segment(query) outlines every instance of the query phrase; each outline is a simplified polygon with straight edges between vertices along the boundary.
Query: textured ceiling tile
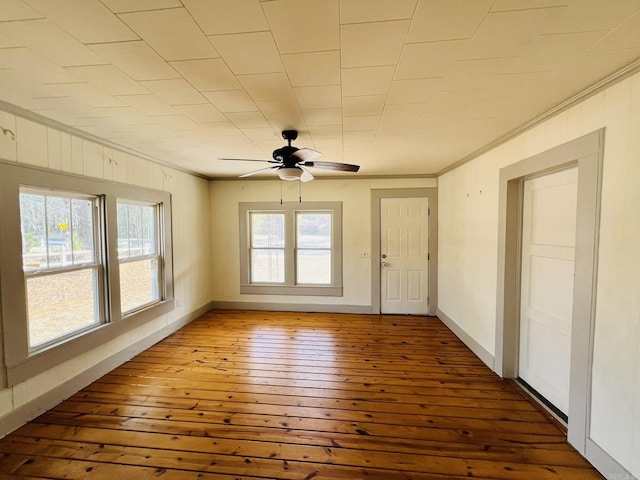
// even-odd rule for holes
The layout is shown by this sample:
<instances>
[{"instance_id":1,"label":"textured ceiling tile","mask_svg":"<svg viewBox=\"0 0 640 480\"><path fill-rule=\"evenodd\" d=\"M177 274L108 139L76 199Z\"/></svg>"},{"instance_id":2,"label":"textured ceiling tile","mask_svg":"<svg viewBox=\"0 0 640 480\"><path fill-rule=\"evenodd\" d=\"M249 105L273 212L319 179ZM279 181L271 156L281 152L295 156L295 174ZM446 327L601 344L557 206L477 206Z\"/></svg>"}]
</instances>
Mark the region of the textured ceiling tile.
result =
<instances>
[{"instance_id":1,"label":"textured ceiling tile","mask_svg":"<svg viewBox=\"0 0 640 480\"><path fill-rule=\"evenodd\" d=\"M212 2L208 0L183 0L184 4L200 26L206 35L264 31L269 29L259 0L216 0Z\"/></svg>"},{"instance_id":2,"label":"textured ceiling tile","mask_svg":"<svg viewBox=\"0 0 640 480\"><path fill-rule=\"evenodd\" d=\"M214 58L219 56L217 52L189 14L185 8L170 9L123 14L119 16L142 38L167 61L209 58Z\"/></svg>"},{"instance_id":3,"label":"textured ceiling tile","mask_svg":"<svg viewBox=\"0 0 640 480\"><path fill-rule=\"evenodd\" d=\"M528 43L519 49L516 57L499 69L500 73L507 73L541 71L550 71L560 68L568 62L572 62L576 55L586 51L599 40L603 38L605 32L601 31L587 32L545 35L538 35L534 41Z\"/></svg>"},{"instance_id":4,"label":"textured ceiling tile","mask_svg":"<svg viewBox=\"0 0 640 480\"><path fill-rule=\"evenodd\" d=\"M286 73L273 73L269 74L243 75L237 78L254 101L280 100L283 101L295 100L295 96Z\"/></svg>"},{"instance_id":5,"label":"textured ceiling tile","mask_svg":"<svg viewBox=\"0 0 640 480\"><path fill-rule=\"evenodd\" d=\"M398 80L406 79L427 78L441 77L446 75L455 65L457 60L463 52L469 41L467 40L454 41L435 42L408 44L404 47L394 78Z\"/></svg>"},{"instance_id":6,"label":"textured ceiling tile","mask_svg":"<svg viewBox=\"0 0 640 480\"><path fill-rule=\"evenodd\" d=\"M340 83L340 51L334 51L283 55L282 58L292 86L301 86L334 85Z\"/></svg>"},{"instance_id":7,"label":"textured ceiling tile","mask_svg":"<svg viewBox=\"0 0 640 480\"><path fill-rule=\"evenodd\" d=\"M417 0L378 0L374 2L367 0L340 0L340 20L342 24L355 23L373 22L406 19L410 19L415 11Z\"/></svg>"},{"instance_id":8,"label":"textured ceiling tile","mask_svg":"<svg viewBox=\"0 0 640 480\"><path fill-rule=\"evenodd\" d=\"M467 59L515 56L520 48L535 40L547 27L551 23L562 14L566 7L556 8L503 12L489 14L465 49L460 58Z\"/></svg>"},{"instance_id":9,"label":"textured ceiling tile","mask_svg":"<svg viewBox=\"0 0 640 480\"><path fill-rule=\"evenodd\" d=\"M386 95L367 95L363 96L343 97L342 102L342 108L344 116L373 115L379 115L383 112L386 99Z\"/></svg>"},{"instance_id":10,"label":"textured ceiling tile","mask_svg":"<svg viewBox=\"0 0 640 480\"><path fill-rule=\"evenodd\" d=\"M51 84L46 87L50 97L67 97L71 99L79 100L81 105L96 107L103 107L124 106L123 102L88 83L61 83L59 84Z\"/></svg>"},{"instance_id":11,"label":"textured ceiling tile","mask_svg":"<svg viewBox=\"0 0 640 480\"><path fill-rule=\"evenodd\" d=\"M20 0L3 0L1 9L0 10L0 21L4 22L9 21L43 18L45 16L27 5Z\"/></svg>"},{"instance_id":12,"label":"textured ceiling tile","mask_svg":"<svg viewBox=\"0 0 640 480\"><path fill-rule=\"evenodd\" d=\"M13 38L22 45L26 46L51 60L61 66L88 65L104 63L103 59L97 54L68 33L47 19L19 21L0 23L0 33L5 34Z\"/></svg>"},{"instance_id":13,"label":"textured ceiling tile","mask_svg":"<svg viewBox=\"0 0 640 480\"><path fill-rule=\"evenodd\" d=\"M443 79L417 79L415 80L399 80L393 81L387 100L387 104L403 103L426 102L431 98L437 89L444 83Z\"/></svg>"},{"instance_id":14,"label":"textured ceiling tile","mask_svg":"<svg viewBox=\"0 0 640 480\"><path fill-rule=\"evenodd\" d=\"M341 38L342 48L341 55L342 67L346 68L353 67L388 65L395 65L398 61L410 22L406 20L395 21L342 25L341 30Z\"/></svg>"},{"instance_id":15,"label":"textured ceiling tile","mask_svg":"<svg viewBox=\"0 0 640 480\"><path fill-rule=\"evenodd\" d=\"M269 122L265 118L261 112L235 112L231 113L227 113L226 115L228 119L232 122L239 128L269 128Z\"/></svg>"},{"instance_id":16,"label":"textured ceiling tile","mask_svg":"<svg viewBox=\"0 0 640 480\"><path fill-rule=\"evenodd\" d=\"M149 93L147 89L142 86L136 81L132 79L116 67L112 65L96 65L92 66L66 67L67 71L91 83L97 87L112 95L129 95Z\"/></svg>"},{"instance_id":17,"label":"textured ceiling tile","mask_svg":"<svg viewBox=\"0 0 640 480\"><path fill-rule=\"evenodd\" d=\"M600 40L591 46L590 50L616 50L636 48L640 47L640 13L636 13L635 15L605 36Z\"/></svg>"},{"instance_id":18,"label":"textured ceiling tile","mask_svg":"<svg viewBox=\"0 0 640 480\"><path fill-rule=\"evenodd\" d=\"M339 13L339 0L276 0L262 3L267 18L279 50L281 54L336 50L340 48Z\"/></svg>"},{"instance_id":19,"label":"textured ceiling tile","mask_svg":"<svg viewBox=\"0 0 640 480\"><path fill-rule=\"evenodd\" d=\"M205 59L203 60L190 60L171 62L170 65L181 74L190 83L197 89L201 91L209 91L232 90L241 88L240 84L222 59Z\"/></svg>"},{"instance_id":20,"label":"textured ceiling tile","mask_svg":"<svg viewBox=\"0 0 640 480\"><path fill-rule=\"evenodd\" d=\"M179 7L183 6L179 0L101 0L113 13L121 13L136 12L148 10L155 10Z\"/></svg>"},{"instance_id":21,"label":"textured ceiling tile","mask_svg":"<svg viewBox=\"0 0 640 480\"><path fill-rule=\"evenodd\" d=\"M168 80L153 80L139 82L146 88L157 95L171 105L176 105L195 104L206 103L206 99L188 83L183 79L172 79Z\"/></svg>"},{"instance_id":22,"label":"textured ceiling tile","mask_svg":"<svg viewBox=\"0 0 640 480\"><path fill-rule=\"evenodd\" d=\"M309 126L334 125L338 125L342 124L342 116L341 109L337 108L331 109L322 108L324 109L308 109L303 111L306 122Z\"/></svg>"},{"instance_id":23,"label":"textured ceiling tile","mask_svg":"<svg viewBox=\"0 0 640 480\"><path fill-rule=\"evenodd\" d=\"M258 111L257 106L244 90L234 90L230 91L208 92L203 92L204 96L219 110L222 112L253 112Z\"/></svg>"},{"instance_id":24,"label":"textured ceiling tile","mask_svg":"<svg viewBox=\"0 0 640 480\"><path fill-rule=\"evenodd\" d=\"M536 9L570 5L573 0L497 0L491 9L492 12Z\"/></svg>"},{"instance_id":25,"label":"textured ceiling tile","mask_svg":"<svg viewBox=\"0 0 640 480\"><path fill-rule=\"evenodd\" d=\"M494 2L493 0L419 0L417 8L410 27L407 42L409 43L460 39L471 38L483 20Z\"/></svg>"},{"instance_id":26,"label":"textured ceiling tile","mask_svg":"<svg viewBox=\"0 0 640 480\"><path fill-rule=\"evenodd\" d=\"M302 113L298 104L294 99L285 101L275 100L271 100L257 101L256 103L259 109L265 116L265 117L271 121L278 120L289 120L302 117Z\"/></svg>"},{"instance_id":27,"label":"textured ceiling tile","mask_svg":"<svg viewBox=\"0 0 640 480\"><path fill-rule=\"evenodd\" d=\"M156 95L152 94L145 94L143 95L133 95L117 96L118 99L146 115L168 115L177 114L178 112L175 108L171 106L165 101Z\"/></svg>"},{"instance_id":28,"label":"textured ceiling tile","mask_svg":"<svg viewBox=\"0 0 640 480\"><path fill-rule=\"evenodd\" d=\"M343 128L346 131L352 131L363 130L368 131L376 129L378 125L380 120L380 116L374 115L376 116L360 116L344 117Z\"/></svg>"},{"instance_id":29,"label":"textured ceiling tile","mask_svg":"<svg viewBox=\"0 0 640 480\"><path fill-rule=\"evenodd\" d=\"M183 114L195 122L200 123L204 123L224 121L226 118L217 108L209 103L208 104L184 105L174 107Z\"/></svg>"},{"instance_id":30,"label":"textured ceiling tile","mask_svg":"<svg viewBox=\"0 0 640 480\"><path fill-rule=\"evenodd\" d=\"M284 72L284 67L270 32L257 32L240 34L218 35L209 37L222 57L234 74L238 75L243 74L256 74L263 73Z\"/></svg>"},{"instance_id":31,"label":"textured ceiling tile","mask_svg":"<svg viewBox=\"0 0 640 480\"><path fill-rule=\"evenodd\" d=\"M24 76L25 80L47 83L64 83L81 81L78 77L68 72L63 68L51 61L34 52L29 48L14 48L0 49L0 64L2 69L13 69Z\"/></svg>"},{"instance_id":32,"label":"textured ceiling tile","mask_svg":"<svg viewBox=\"0 0 640 480\"><path fill-rule=\"evenodd\" d=\"M318 86L316 87L299 87L293 88L298 99L299 104L303 110L307 109L322 108L341 108L341 94L339 86Z\"/></svg>"},{"instance_id":33,"label":"textured ceiling tile","mask_svg":"<svg viewBox=\"0 0 640 480\"><path fill-rule=\"evenodd\" d=\"M387 94L390 88L395 70L395 66L383 66L381 67L351 68L342 70L342 92L343 96L358 96L382 94Z\"/></svg>"},{"instance_id":34,"label":"textured ceiling tile","mask_svg":"<svg viewBox=\"0 0 640 480\"><path fill-rule=\"evenodd\" d=\"M179 78L179 74L165 61L146 44L142 41L108 43L91 45L92 49L136 80L154 80Z\"/></svg>"},{"instance_id":35,"label":"textured ceiling tile","mask_svg":"<svg viewBox=\"0 0 640 480\"><path fill-rule=\"evenodd\" d=\"M130 29L115 15L110 11L98 0L24 0L27 4L39 11L79 40L84 43L97 43L133 40L138 39L137 35Z\"/></svg>"},{"instance_id":36,"label":"textured ceiling tile","mask_svg":"<svg viewBox=\"0 0 640 480\"><path fill-rule=\"evenodd\" d=\"M613 2L609 1L604 3L600 0L582 0L580 1L574 1L564 10L559 18L552 22L545 28L544 33L557 33L580 32L614 29L640 10L640 0L622 0Z\"/></svg>"}]
</instances>

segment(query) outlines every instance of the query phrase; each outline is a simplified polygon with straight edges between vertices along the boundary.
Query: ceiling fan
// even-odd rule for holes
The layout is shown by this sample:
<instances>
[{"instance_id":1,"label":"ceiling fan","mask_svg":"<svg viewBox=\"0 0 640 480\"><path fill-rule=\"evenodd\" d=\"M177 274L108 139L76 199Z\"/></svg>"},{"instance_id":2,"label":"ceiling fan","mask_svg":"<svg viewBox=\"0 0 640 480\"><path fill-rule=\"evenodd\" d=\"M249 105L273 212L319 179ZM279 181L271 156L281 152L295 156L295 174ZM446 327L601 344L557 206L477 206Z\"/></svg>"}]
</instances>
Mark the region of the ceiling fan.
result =
<instances>
[{"instance_id":1,"label":"ceiling fan","mask_svg":"<svg viewBox=\"0 0 640 480\"><path fill-rule=\"evenodd\" d=\"M264 162L274 164L273 166L264 168L241 175L239 178L244 178L269 170L275 170L280 179L290 181L299 180L303 183L314 179L313 175L306 169L310 167L330 170L350 172L356 172L361 168L357 165L343 163L323 161L314 161L323 154L310 148L296 148L291 145L292 141L296 139L298 135L298 130L284 130L281 135L289 144L273 151L272 155L273 160L244 159L232 158L220 158L220 160L243 161Z\"/></svg>"}]
</instances>

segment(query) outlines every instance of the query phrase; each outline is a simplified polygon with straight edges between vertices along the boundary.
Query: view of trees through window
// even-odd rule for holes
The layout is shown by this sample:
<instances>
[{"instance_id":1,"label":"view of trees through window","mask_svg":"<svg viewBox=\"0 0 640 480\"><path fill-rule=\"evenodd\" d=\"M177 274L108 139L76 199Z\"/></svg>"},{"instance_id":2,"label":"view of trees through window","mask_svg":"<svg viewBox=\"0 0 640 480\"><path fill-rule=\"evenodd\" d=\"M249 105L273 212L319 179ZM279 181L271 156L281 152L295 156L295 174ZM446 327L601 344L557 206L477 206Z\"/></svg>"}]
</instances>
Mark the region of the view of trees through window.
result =
<instances>
[{"instance_id":1,"label":"view of trees through window","mask_svg":"<svg viewBox=\"0 0 640 480\"><path fill-rule=\"evenodd\" d=\"M160 277L158 247L156 228L158 205L147 205L123 201L119 201L117 207L118 243L118 257L120 265L120 287L121 309L124 314L146 305L159 301L160 297L159 287Z\"/></svg>"},{"instance_id":2,"label":"view of trees through window","mask_svg":"<svg viewBox=\"0 0 640 480\"><path fill-rule=\"evenodd\" d=\"M23 189L20 195L20 207L23 267L26 278L29 347L37 347L101 322L99 306L100 263L94 213L97 198L54 192L40 192Z\"/></svg>"},{"instance_id":3,"label":"view of trees through window","mask_svg":"<svg viewBox=\"0 0 640 480\"><path fill-rule=\"evenodd\" d=\"M331 229L332 221L332 215L328 212L312 212L300 211L295 213L295 228L293 232L295 249L295 284L329 285L332 281L332 233ZM286 214L278 212L250 212L251 283L285 283L286 243Z\"/></svg>"}]
</instances>

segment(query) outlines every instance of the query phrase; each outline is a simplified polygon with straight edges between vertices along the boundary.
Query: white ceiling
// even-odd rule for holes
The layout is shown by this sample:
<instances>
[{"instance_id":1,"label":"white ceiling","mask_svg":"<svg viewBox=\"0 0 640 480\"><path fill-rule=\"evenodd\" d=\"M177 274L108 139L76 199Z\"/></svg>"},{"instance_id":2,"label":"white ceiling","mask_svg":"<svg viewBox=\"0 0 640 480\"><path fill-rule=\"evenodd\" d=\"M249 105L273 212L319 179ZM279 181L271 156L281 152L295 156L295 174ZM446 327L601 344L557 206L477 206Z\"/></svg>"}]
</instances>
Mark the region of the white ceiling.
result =
<instances>
[{"instance_id":1,"label":"white ceiling","mask_svg":"<svg viewBox=\"0 0 640 480\"><path fill-rule=\"evenodd\" d=\"M295 128L302 132L294 145L323 151L322 160L361 164L360 175L432 175L489 144L640 58L640 0L2 0L0 11L0 96L1 100L165 162L212 177L233 176L253 170L257 164L219 161L217 157L270 158L272 150L283 145L280 130Z\"/></svg>"}]
</instances>

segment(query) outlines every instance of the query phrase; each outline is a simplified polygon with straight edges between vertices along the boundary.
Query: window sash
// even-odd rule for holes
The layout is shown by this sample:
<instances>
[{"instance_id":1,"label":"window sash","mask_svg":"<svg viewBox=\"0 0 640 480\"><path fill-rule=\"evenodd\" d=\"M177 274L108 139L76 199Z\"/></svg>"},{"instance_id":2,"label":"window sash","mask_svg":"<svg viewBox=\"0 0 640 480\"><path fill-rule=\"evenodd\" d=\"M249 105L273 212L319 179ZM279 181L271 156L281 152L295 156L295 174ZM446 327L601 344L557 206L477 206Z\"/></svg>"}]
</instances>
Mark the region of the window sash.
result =
<instances>
[{"instance_id":1,"label":"window sash","mask_svg":"<svg viewBox=\"0 0 640 480\"><path fill-rule=\"evenodd\" d=\"M240 254L241 276L240 293L298 295L342 296L341 218L341 202L308 202L301 207L300 203L286 202L282 206L271 203L239 203L241 250ZM282 282L265 282L263 277L258 278L254 275L255 265L253 260L255 251L252 228L252 216L266 213L279 214L284 215L285 241L284 249L277 249L283 252L285 277ZM330 221L329 231L330 235L329 245L325 247L328 239L322 239L322 249L302 241L303 248L298 247L298 216L306 214L329 215ZM305 276L303 271L299 273L300 258L306 252L312 255L314 251L328 252L329 256L324 272L320 277ZM260 249L266 251L266 247Z\"/></svg>"}]
</instances>

